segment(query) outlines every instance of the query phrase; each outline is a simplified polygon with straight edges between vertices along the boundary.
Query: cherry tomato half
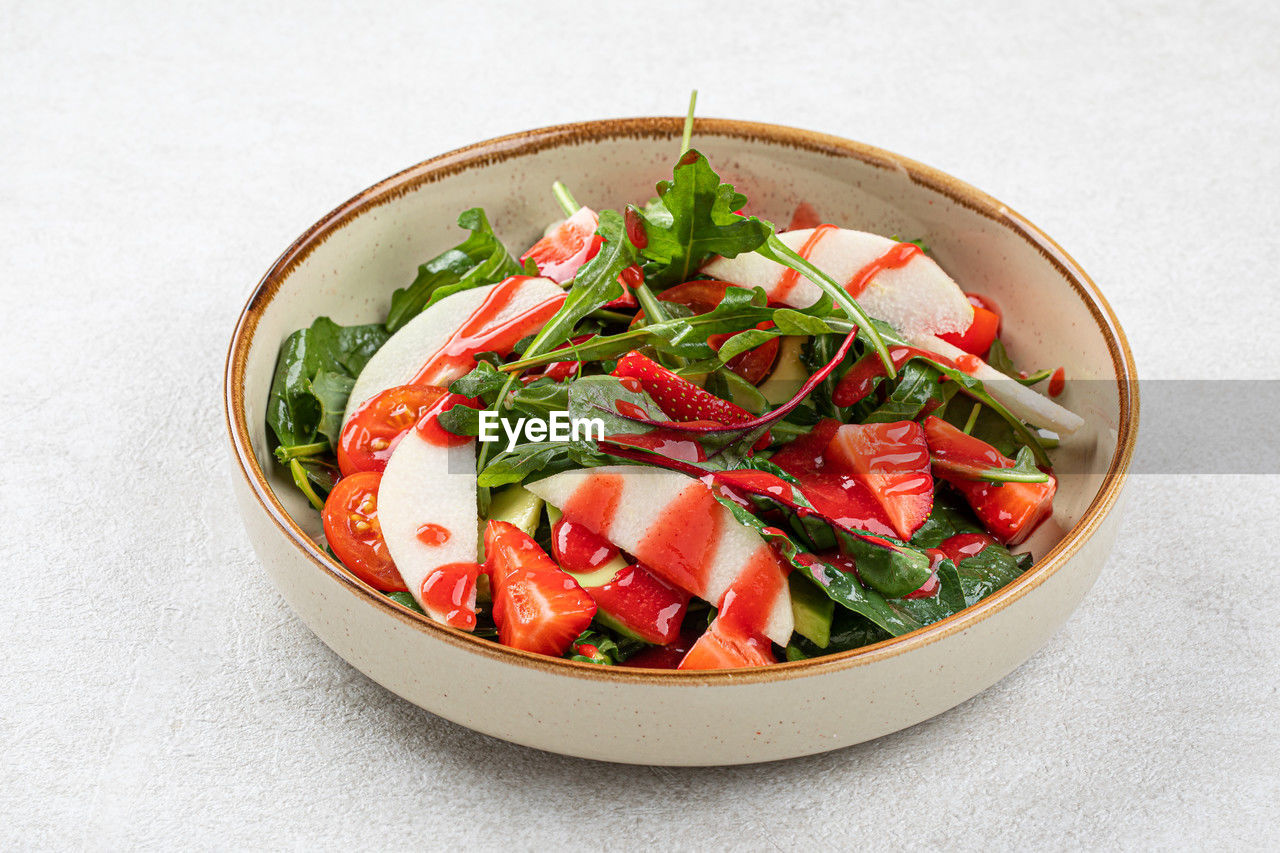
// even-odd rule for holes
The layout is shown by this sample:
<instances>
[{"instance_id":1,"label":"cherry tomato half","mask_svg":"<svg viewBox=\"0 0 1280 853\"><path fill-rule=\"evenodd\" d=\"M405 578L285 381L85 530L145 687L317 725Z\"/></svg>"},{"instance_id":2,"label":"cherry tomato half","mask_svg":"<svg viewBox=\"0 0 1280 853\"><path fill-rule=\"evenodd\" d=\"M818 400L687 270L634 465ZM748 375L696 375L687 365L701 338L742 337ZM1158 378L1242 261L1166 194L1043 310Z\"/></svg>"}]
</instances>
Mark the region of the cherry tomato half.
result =
<instances>
[{"instance_id":1,"label":"cherry tomato half","mask_svg":"<svg viewBox=\"0 0 1280 853\"><path fill-rule=\"evenodd\" d=\"M520 260L533 259L541 275L562 284L572 279L580 267L599 251L603 238L595 233L598 226L598 218L594 211L584 207L559 224L521 256Z\"/></svg>"},{"instance_id":2,"label":"cherry tomato half","mask_svg":"<svg viewBox=\"0 0 1280 853\"><path fill-rule=\"evenodd\" d=\"M371 586L383 592L408 591L388 552L377 517L377 493L382 475L378 472L366 471L342 478L330 493L322 511L323 530L330 547L346 567L359 578Z\"/></svg>"},{"instance_id":3,"label":"cherry tomato half","mask_svg":"<svg viewBox=\"0 0 1280 853\"><path fill-rule=\"evenodd\" d=\"M401 439L441 397L448 393L446 389L428 385L407 385L394 387L379 393L359 407L342 431L336 452L339 469L345 477L364 471L383 472L392 452Z\"/></svg>"}]
</instances>

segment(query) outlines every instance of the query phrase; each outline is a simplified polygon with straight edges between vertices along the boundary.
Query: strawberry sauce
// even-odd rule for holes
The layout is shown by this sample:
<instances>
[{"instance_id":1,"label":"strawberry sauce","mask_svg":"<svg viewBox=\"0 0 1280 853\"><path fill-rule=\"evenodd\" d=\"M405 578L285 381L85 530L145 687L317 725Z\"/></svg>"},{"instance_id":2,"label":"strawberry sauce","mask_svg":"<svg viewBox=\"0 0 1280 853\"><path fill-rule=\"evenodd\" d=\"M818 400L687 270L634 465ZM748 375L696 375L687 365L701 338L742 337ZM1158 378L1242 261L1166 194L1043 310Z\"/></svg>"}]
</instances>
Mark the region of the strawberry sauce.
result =
<instances>
[{"instance_id":1,"label":"strawberry sauce","mask_svg":"<svg viewBox=\"0 0 1280 853\"><path fill-rule=\"evenodd\" d=\"M800 275L799 271L787 267L770 296L771 301L784 302L787 296L798 284ZM836 230L836 226L828 224L818 225L797 252L803 259L808 260L817 246L826 235Z\"/></svg>"},{"instance_id":2,"label":"strawberry sauce","mask_svg":"<svg viewBox=\"0 0 1280 853\"><path fill-rule=\"evenodd\" d=\"M708 488L702 482L693 482L682 490L665 508L657 521L649 527L634 554L639 561L649 566L670 582L691 593L704 598L710 571L719 545L725 511Z\"/></svg>"},{"instance_id":3,"label":"strawberry sauce","mask_svg":"<svg viewBox=\"0 0 1280 853\"><path fill-rule=\"evenodd\" d=\"M732 583L719 604L719 618L726 627L730 626L745 632L758 633L764 629L777 602L786 587L787 570L769 545L765 544L751 554L746 564Z\"/></svg>"},{"instance_id":4,"label":"strawberry sauce","mask_svg":"<svg viewBox=\"0 0 1280 853\"><path fill-rule=\"evenodd\" d=\"M451 536L450 531L446 528L440 525L433 523L425 523L419 527L416 533L416 537L424 544L431 546L440 546L447 542Z\"/></svg>"},{"instance_id":5,"label":"strawberry sauce","mask_svg":"<svg viewBox=\"0 0 1280 853\"><path fill-rule=\"evenodd\" d=\"M562 508L564 517L601 536L607 536L618 508L624 487L624 479L618 474L592 473L586 477Z\"/></svg>"},{"instance_id":6,"label":"strawberry sauce","mask_svg":"<svg viewBox=\"0 0 1280 853\"><path fill-rule=\"evenodd\" d=\"M877 275L886 270L904 267L917 256L922 254L919 247L911 243L897 243L882 255L866 265L857 272L846 285L846 289L855 299L870 285Z\"/></svg>"},{"instance_id":7,"label":"strawberry sauce","mask_svg":"<svg viewBox=\"0 0 1280 853\"><path fill-rule=\"evenodd\" d=\"M494 288L481 304L426 363L408 385L446 385L474 368L476 354L492 351L504 356L509 354L517 342L541 329L563 304L565 295L558 294L500 323L498 319L515 298L529 276L512 276Z\"/></svg>"},{"instance_id":8,"label":"strawberry sauce","mask_svg":"<svg viewBox=\"0 0 1280 853\"><path fill-rule=\"evenodd\" d=\"M442 565L427 575L421 589L421 597L424 608L430 615L453 627L468 631L475 629L476 617L474 606L475 587L481 567L476 563L461 562Z\"/></svg>"}]
</instances>

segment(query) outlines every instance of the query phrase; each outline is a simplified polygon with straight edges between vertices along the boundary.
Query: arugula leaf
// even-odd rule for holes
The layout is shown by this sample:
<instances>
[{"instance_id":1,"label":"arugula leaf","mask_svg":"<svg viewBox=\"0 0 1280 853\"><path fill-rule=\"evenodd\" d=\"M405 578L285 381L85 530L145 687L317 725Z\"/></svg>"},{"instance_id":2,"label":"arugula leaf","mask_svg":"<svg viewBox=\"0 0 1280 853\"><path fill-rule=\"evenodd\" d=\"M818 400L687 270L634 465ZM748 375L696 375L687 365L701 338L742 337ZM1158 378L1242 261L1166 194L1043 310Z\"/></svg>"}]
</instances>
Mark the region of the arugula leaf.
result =
<instances>
[{"instance_id":1,"label":"arugula leaf","mask_svg":"<svg viewBox=\"0 0 1280 853\"><path fill-rule=\"evenodd\" d=\"M863 423L881 422L886 423L916 419L932 400L940 406L946 403L960 390L954 382L941 382L941 373L929 363L918 360L912 360L904 364L895 387L883 404L862 419Z\"/></svg>"},{"instance_id":2,"label":"arugula leaf","mask_svg":"<svg viewBox=\"0 0 1280 853\"><path fill-rule=\"evenodd\" d=\"M579 269L574 278L565 302L524 349L525 360L544 354L570 339L575 326L590 313L622 295L623 289L618 275L635 261L635 249L628 238L621 215L611 209L600 212L596 233L605 239L598 253ZM555 360L563 360L565 351L559 350Z\"/></svg>"},{"instance_id":3,"label":"arugula leaf","mask_svg":"<svg viewBox=\"0 0 1280 853\"><path fill-rule=\"evenodd\" d=\"M573 468L596 466L583 463L570 444L563 442L530 442L517 445L509 451L503 451L494 457L477 476L477 483L480 487L493 488L515 482L531 482Z\"/></svg>"},{"instance_id":4,"label":"arugula leaf","mask_svg":"<svg viewBox=\"0 0 1280 853\"><path fill-rule=\"evenodd\" d=\"M695 149L689 149L677 160L671 180L658 182L658 197L643 208L628 206L627 217L638 224L644 235L644 245L637 248L645 261L646 280L662 287L691 279L705 260L712 255L731 257L754 250L765 242L772 229L760 220L736 214L748 200L731 185L722 182L705 157Z\"/></svg>"},{"instance_id":5,"label":"arugula leaf","mask_svg":"<svg viewBox=\"0 0 1280 853\"><path fill-rule=\"evenodd\" d=\"M476 207L463 212L458 219L458 225L472 232L462 243L421 265L412 284L394 291L386 324L389 331L395 332L428 306L451 294L483 285L495 283L523 271L521 265L513 259L494 233L482 208Z\"/></svg>"},{"instance_id":6,"label":"arugula leaf","mask_svg":"<svg viewBox=\"0 0 1280 853\"><path fill-rule=\"evenodd\" d=\"M356 376L390 334L379 324L343 327L326 317L320 317L308 328L295 331L283 343L272 385L267 408L267 422L278 441L277 456L285 463L298 454L289 453L291 448L316 444L315 454L323 452L325 443L331 446L336 444L343 414Z\"/></svg>"}]
</instances>

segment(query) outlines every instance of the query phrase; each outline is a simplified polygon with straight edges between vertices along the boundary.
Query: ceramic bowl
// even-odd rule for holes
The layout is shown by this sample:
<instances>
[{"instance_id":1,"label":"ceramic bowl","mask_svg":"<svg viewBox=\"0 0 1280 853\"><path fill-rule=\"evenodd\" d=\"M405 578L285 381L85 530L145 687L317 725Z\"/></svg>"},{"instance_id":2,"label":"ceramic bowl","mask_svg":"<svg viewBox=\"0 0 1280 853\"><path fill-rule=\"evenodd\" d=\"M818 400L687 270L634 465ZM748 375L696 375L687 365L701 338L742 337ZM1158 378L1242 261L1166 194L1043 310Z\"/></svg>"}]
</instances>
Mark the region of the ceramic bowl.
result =
<instances>
[{"instance_id":1,"label":"ceramic bowl","mask_svg":"<svg viewBox=\"0 0 1280 853\"><path fill-rule=\"evenodd\" d=\"M1005 340L1022 365L1063 366L1073 381L1062 401L1088 422L1058 453L1059 466L1084 473L1063 476L1053 515L1028 544L1038 560L1023 576L976 606L916 632L852 652L746 671L680 672L601 667L522 653L431 622L364 585L324 552L318 517L271 459L263 414L281 340L322 314L344 324L382 321L391 291L411 280L419 263L458 241L457 213L481 205L510 248L527 247L558 214L549 186L563 178L582 202L598 209L650 197L656 181L669 175L682 128L679 118L638 118L558 126L490 140L425 161L367 189L320 220L287 249L254 290L234 330L226 366L225 403L237 498L257 555L290 606L326 645L384 687L435 714L496 737L559 753L627 763L705 765L759 762L837 749L910 726L971 698L1022 663L1061 625L1093 584L1113 545L1122 490L1136 434L1138 405L1134 363L1114 314L1087 275L1046 235L995 199L930 167L859 143L786 127L725 120L698 120L694 142L726 178L747 193L752 213L785 223L799 200L811 202L826 220L887 235L922 236L942 266L966 289L993 295L1005 314Z\"/></svg>"}]
</instances>

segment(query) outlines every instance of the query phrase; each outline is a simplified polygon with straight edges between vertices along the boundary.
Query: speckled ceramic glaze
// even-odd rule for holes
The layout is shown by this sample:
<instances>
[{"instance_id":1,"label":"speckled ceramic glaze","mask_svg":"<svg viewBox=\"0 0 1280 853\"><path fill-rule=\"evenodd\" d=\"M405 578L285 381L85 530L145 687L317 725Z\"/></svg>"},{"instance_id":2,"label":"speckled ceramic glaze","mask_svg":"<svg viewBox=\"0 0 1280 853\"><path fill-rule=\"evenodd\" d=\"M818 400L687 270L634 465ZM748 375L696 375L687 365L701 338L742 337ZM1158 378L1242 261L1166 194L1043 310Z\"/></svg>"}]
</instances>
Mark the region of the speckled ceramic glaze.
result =
<instances>
[{"instance_id":1,"label":"speckled ceramic glaze","mask_svg":"<svg viewBox=\"0 0 1280 853\"><path fill-rule=\"evenodd\" d=\"M385 687L432 712L490 735L560 753L629 763L703 765L759 762L837 749L910 726L974 696L1023 662L1063 623L1096 579L1114 542L1119 500L1136 433L1137 393L1133 362L1116 319L1098 290L1067 254L1031 224L990 197L942 173L892 154L838 138L784 127L700 119L693 140L723 175L749 195L751 212L785 223L799 200L810 201L827 221L887 235L924 236L941 265L966 289L992 295L1006 314L1004 338L1021 364L1065 366L1069 378L1102 380L1070 384L1062 401L1088 422L1056 455L1072 470L1097 472L1063 476L1052 517L1028 544L1039 560L1026 575L972 608L920 631L856 651L760 669L703 673L604 668L522 653L430 622L362 584L324 553L318 517L271 459L263 416L279 346L287 334L324 314L346 325L383 320L391 291L411 280L419 263L458 241L457 212L480 204L510 248L527 247L559 213L549 185L565 179L583 203L601 209L648 198L673 161L682 122L678 119L648 118L561 126L500 138L437 157L381 182L330 213L289 247L256 288L233 334L226 370L226 410L238 501L257 554L293 610L336 653Z\"/></svg>"}]
</instances>

